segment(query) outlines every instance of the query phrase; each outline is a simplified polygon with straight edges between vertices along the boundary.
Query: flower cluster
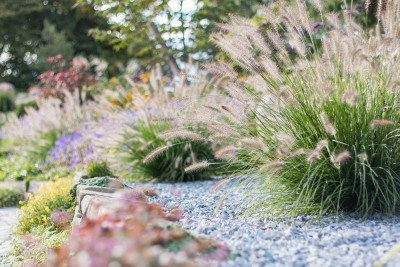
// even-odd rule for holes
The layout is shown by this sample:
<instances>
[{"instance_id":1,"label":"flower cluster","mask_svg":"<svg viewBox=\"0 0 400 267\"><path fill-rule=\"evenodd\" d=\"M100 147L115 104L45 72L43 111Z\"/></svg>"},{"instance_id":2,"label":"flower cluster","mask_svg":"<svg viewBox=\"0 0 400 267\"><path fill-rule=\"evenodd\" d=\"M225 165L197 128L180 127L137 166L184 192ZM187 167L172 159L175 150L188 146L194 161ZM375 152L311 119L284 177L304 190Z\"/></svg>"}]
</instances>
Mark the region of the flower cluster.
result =
<instances>
[{"instance_id":1,"label":"flower cluster","mask_svg":"<svg viewBox=\"0 0 400 267\"><path fill-rule=\"evenodd\" d=\"M61 225L60 216L52 212L55 210L62 210L68 213L73 204L73 200L70 194L70 189L73 183L72 178L62 178L48 183L41 186L34 196L29 195L27 201L22 203L21 212L18 222L18 228L17 232L22 233L30 232L35 228L42 226L56 228Z\"/></svg>"},{"instance_id":2,"label":"flower cluster","mask_svg":"<svg viewBox=\"0 0 400 267\"><path fill-rule=\"evenodd\" d=\"M78 132L73 131L69 134L63 133L57 141L55 142L54 147L49 150L48 155L46 159L46 163L52 165L61 165L66 166L67 170L71 170L80 165L85 165L96 160L100 160L100 156L96 153L95 153L93 145L89 139L84 138L83 134Z\"/></svg>"}]
</instances>

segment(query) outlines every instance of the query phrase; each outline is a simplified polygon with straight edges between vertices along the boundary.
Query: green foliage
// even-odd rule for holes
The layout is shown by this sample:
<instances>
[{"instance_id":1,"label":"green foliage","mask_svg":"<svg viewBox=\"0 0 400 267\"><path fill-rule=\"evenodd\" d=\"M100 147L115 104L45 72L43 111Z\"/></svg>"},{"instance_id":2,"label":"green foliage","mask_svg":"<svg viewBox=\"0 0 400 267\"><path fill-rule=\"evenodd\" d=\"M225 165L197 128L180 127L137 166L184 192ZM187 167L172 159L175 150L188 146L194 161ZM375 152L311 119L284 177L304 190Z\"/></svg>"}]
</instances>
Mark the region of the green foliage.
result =
<instances>
[{"instance_id":1,"label":"green foliage","mask_svg":"<svg viewBox=\"0 0 400 267\"><path fill-rule=\"evenodd\" d=\"M268 3L270 0L254 0L250 1L238 0L221 0L217 2L210 0L198 0L190 10L186 10L190 1L185 0L175 1L165 1L143 0L134 1L128 0L77 0L78 3L89 3L102 8L97 8L99 14L107 18L111 16L124 17L119 23L114 22L111 30L92 29L91 33L97 40L111 44L117 49L126 49L131 56L138 60L141 66L160 64L164 66L171 65L171 61L187 61L190 55L197 59L208 59L217 53L215 46L209 42L209 36L215 29L215 24L225 21L231 13L248 17L254 15L257 10L257 4ZM159 17L168 18L170 23L161 23ZM154 31L150 25L153 21L158 32ZM162 37L168 35L168 40Z\"/></svg>"},{"instance_id":2,"label":"green foliage","mask_svg":"<svg viewBox=\"0 0 400 267\"><path fill-rule=\"evenodd\" d=\"M180 182L199 180L209 178L210 172L212 170L211 166L203 168L197 171L189 172L185 170L188 166L205 160L214 158L214 153L209 142L201 140L194 141L182 139L176 139L173 143L164 141L157 135L163 130L165 130L166 125L149 124L138 121L131 127L132 131L125 132L124 137L124 141L121 145L121 153L122 151L121 161L127 166L131 166L124 172L126 178L134 180L147 180L155 178L157 181Z\"/></svg>"},{"instance_id":3,"label":"green foliage","mask_svg":"<svg viewBox=\"0 0 400 267\"><path fill-rule=\"evenodd\" d=\"M56 26L52 24L46 19L44 22L44 26L41 35L44 43L37 51L37 60L35 64L34 64L38 72L42 73L49 69L50 65L47 61L48 57L53 57L57 55L61 55L63 59L67 62L71 61L73 57L73 52L74 52L72 43L68 41L64 33L62 32L57 32Z\"/></svg>"},{"instance_id":4,"label":"green foliage","mask_svg":"<svg viewBox=\"0 0 400 267\"><path fill-rule=\"evenodd\" d=\"M9 156L0 158L0 180L3 180L7 178L19 180L23 180L27 178L33 178L37 179L44 173L39 169L37 164L33 164L28 162L26 158L16 155L11 155Z\"/></svg>"},{"instance_id":5,"label":"green foliage","mask_svg":"<svg viewBox=\"0 0 400 267\"><path fill-rule=\"evenodd\" d=\"M17 233L23 233L30 232L35 228L39 226L51 227L56 228L55 224L50 217L52 211L57 210L63 210L68 211L73 208L74 200L70 194L70 189L73 183L72 178L62 178L54 181L51 181L46 184L42 185L36 193L35 196L29 195L27 201L22 203L21 212L18 222L17 229Z\"/></svg>"},{"instance_id":6,"label":"green foliage","mask_svg":"<svg viewBox=\"0 0 400 267\"><path fill-rule=\"evenodd\" d=\"M98 177L87 179L82 179L71 187L70 192L71 196L74 198L76 197L77 189L79 185L92 186L102 187L121 188L125 188L129 187L127 186L118 180L117 179L106 176L104 177Z\"/></svg>"},{"instance_id":7,"label":"green foliage","mask_svg":"<svg viewBox=\"0 0 400 267\"><path fill-rule=\"evenodd\" d=\"M102 161L104 162L92 162L88 164L87 169L87 177L90 178L99 177L110 176L110 177L114 176L112 172L107 163L107 162Z\"/></svg>"},{"instance_id":8,"label":"green foliage","mask_svg":"<svg viewBox=\"0 0 400 267\"><path fill-rule=\"evenodd\" d=\"M47 156L50 149L53 148L55 143L59 137L61 129L53 129L45 133L40 133L38 137L34 140L32 140L31 148L27 151L27 161L33 164L39 164L43 163L46 159Z\"/></svg>"},{"instance_id":9,"label":"green foliage","mask_svg":"<svg viewBox=\"0 0 400 267\"><path fill-rule=\"evenodd\" d=\"M4 113L12 111L15 109L15 97L14 93L10 92L0 92L0 112L4 112Z\"/></svg>"},{"instance_id":10,"label":"green foliage","mask_svg":"<svg viewBox=\"0 0 400 267\"><path fill-rule=\"evenodd\" d=\"M38 108L37 104L35 100L33 100L31 101L22 103L17 105L16 108L15 112L18 117L21 117L25 115L26 114L26 110L24 110L28 107L31 107L35 109L39 109Z\"/></svg>"},{"instance_id":11,"label":"green foliage","mask_svg":"<svg viewBox=\"0 0 400 267\"><path fill-rule=\"evenodd\" d=\"M19 202L23 200L23 194L22 190L12 185L3 184L5 185L0 185L0 207L5 207L16 206L20 203Z\"/></svg>"}]
</instances>

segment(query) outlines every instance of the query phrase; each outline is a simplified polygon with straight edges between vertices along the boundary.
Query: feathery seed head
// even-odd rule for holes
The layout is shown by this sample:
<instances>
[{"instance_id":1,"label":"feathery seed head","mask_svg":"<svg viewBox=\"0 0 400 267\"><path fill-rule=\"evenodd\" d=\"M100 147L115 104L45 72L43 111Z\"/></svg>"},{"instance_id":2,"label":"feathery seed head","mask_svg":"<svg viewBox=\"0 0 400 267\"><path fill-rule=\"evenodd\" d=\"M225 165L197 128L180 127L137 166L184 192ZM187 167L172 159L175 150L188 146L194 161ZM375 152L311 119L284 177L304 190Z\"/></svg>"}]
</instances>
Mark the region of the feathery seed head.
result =
<instances>
[{"instance_id":1,"label":"feathery seed head","mask_svg":"<svg viewBox=\"0 0 400 267\"><path fill-rule=\"evenodd\" d=\"M144 164L147 164L151 162L160 156L165 152L172 146L170 145L166 145L157 148L152 151L147 155L145 157L142 161Z\"/></svg>"},{"instance_id":2,"label":"feathery seed head","mask_svg":"<svg viewBox=\"0 0 400 267\"><path fill-rule=\"evenodd\" d=\"M337 165L342 165L349 161L352 157L351 153L349 151L345 150L345 151L339 153L331 157L331 162Z\"/></svg>"},{"instance_id":3,"label":"feathery seed head","mask_svg":"<svg viewBox=\"0 0 400 267\"><path fill-rule=\"evenodd\" d=\"M309 163L312 163L319 159L321 159L321 152L317 150L311 150L308 154L307 159L306 157L306 161Z\"/></svg>"},{"instance_id":4,"label":"feathery seed head","mask_svg":"<svg viewBox=\"0 0 400 267\"><path fill-rule=\"evenodd\" d=\"M321 114L321 118L323 126L323 127L328 134L332 136L336 136L336 129L331 121L327 118L325 114Z\"/></svg>"},{"instance_id":5,"label":"feathery seed head","mask_svg":"<svg viewBox=\"0 0 400 267\"><path fill-rule=\"evenodd\" d=\"M209 168L210 164L210 163L206 161L202 161L193 164L185 168L185 172L188 173L190 173L202 171Z\"/></svg>"},{"instance_id":6,"label":"feathery seed head","mask_svg":"<svg viewBox=\"0 0 400 267\"><path fill-rule=\"evenodd\" d=\"M355 106L358 102L359 98L359 94L358 93L353 91L354 92L346 92L342 94L342 98L340 99L345 102L351 106Z\"/></svg>"},{"instance_id":7,"label":"feathery seed head","mask_svg":"<svg viewBox=\"0 0 400 267\"><path fill-rule=\"evenodd\" d=\"M376 120L372 120L370 124L370 128L374 129L378 128L382 128L392 126L394 124L393 121L382 119L384 120L374 119Z\"/></svg>"},{"instance_id":8,"label":"feathery seed head","mask_svg":"<svg viewBox=\"0 0 400 267\"><path fill-rule=\"evenodd\" d=\"M323 149L328 147L329 143L327 140L320 140L317 144L315 150L318 151L322 151Z\"/></svg>"}]
</instances>

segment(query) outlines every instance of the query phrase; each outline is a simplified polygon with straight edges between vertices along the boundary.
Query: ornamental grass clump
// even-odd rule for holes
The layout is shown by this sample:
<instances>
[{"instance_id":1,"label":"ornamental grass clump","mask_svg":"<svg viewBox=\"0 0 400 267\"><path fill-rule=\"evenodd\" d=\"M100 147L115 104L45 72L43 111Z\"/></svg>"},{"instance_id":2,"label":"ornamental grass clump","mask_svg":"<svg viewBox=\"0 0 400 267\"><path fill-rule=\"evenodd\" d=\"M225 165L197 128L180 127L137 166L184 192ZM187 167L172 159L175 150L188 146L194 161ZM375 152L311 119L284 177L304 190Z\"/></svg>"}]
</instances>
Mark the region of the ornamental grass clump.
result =
<instances>
[{"instance_id":1,"label":"ornamental grass clump","mask_svg":"<svg viewBox=\"0 0 400 267\"><path fill-rule=\"evenodd\" d=\"M129 95L120 104L116 104L106 96L99 97L96 111L100 114L104 114L104 118L94 123L89 123L84 135L89 139L93 140L94 149L105 151L106 159L119 176L132 180L152 180L172 182L178 182L198 180L208 178L213 172L212 166L199 168L186 169L191 165L214 157L214 152L208 139L202 136L200 127L198 133L192 130L196 125L186 125L178 130L170 128L175 126L180 120L182 112L193 112L187 108L195 105L201 95L211 90L213 81L206 81L202 78L185 75L176 78L172 81L163 77L160 68L155 68L149 74L148 83L136 83L126 77L130 85L128 89L121 89L117 93L121 96Z\"/></svg>"},{"instance_id":2,"label":"ornamental grass clump","mask_svg":"<svg viewBox=\"0 0 400 267\"><path fill-rule=\"evenodd\" d=\"M124 163L131 167L131 171L126 174L134 179L145 180L156 178L159 182L167 181L170 182L183 182L199 180L209 178L210 171L209 164L194 168L194 165L214 157L214 152L211 147L211 143L199 134L193 137L194 133L188 131L184 135L182 130L174 139L170 139L166 136L168 132L163 130L167 126L154 123L137 122L134 126L131 126L132 131L125 132L124 139L129 141L123 144L125 153L120 156ZM130 163L135 163L135 165L130 165Z\"/></svg>"},{"instance_id":3,"label":"ornamental grass clump","mask_svg":"<svg viewBox=\"0 0 400 267\"><path fill-rule=\"evenodd\" d=\"M377 12L378 22L375 29L367 32L353 20L352 13L347 9L341 14L323 14L318 1L313 1L314 6L308 7L304 1L295 1L291 6L282 1L272 7L260 7L258 14L264 22L260 28L252 21L232 16L229 24L220 25L221 32L212 36L216 44L225 51L242 70L239 75L230 64L222 63L209 64L208 69L226 81L222 85L235 102L233 107L222 105L211 108L203 107L208 113L209 122L202 117L196 119L210 130L216 128L210 138L222 148L216 151L216 156L228 159L237 170L247 173L257 172L268 193L274 195L268 202L258 203L258 207L270 208L276 199L280 210L287 208L296 213L306 211L318 211L323 214L340 211L355 211L365 216L377 211L393 215L400 199L400 170L399 105L400 39L400 3L393 1L383 1ZM314 21L308 13L309 8L320 11L319 21ZM319 24L318 31L319 39L315 38L315 26Z\"/></svg>"}]
</instances>

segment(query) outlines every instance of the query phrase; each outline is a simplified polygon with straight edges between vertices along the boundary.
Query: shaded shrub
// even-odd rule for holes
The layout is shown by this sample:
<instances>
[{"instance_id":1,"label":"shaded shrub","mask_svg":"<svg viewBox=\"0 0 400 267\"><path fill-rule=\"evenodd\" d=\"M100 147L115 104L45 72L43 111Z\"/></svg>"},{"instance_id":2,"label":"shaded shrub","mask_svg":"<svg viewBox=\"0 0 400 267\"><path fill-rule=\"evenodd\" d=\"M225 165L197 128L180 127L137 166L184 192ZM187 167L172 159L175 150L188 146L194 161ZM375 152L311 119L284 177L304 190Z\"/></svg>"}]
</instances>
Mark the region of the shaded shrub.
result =
<instances>
[{"instance_id":1,"label":"shaded shrub","mask_svg":"<svg viewBox=\"0 0 400 267\"><path fill-rule=\"evenodd\" d=\"M55 223L52 221L51 216L52 211L57 210L69 211L73 206L74 201L70 193L70 189L73 183L72 178L62 178L48 182L40 187L34 196L29 194L27 201L22 203L21 212L18 222L17 228L17 233L26 233L39 226L49 227L53 227L56 229Z\"/></svg>"},{"instance_id":2,"label":"shaded shrub","mask_svg":"<svg viewBox=\"0 0 400 267\"><path fill-rule=\"evenodd\" d=\"M12 92L8 92L0 91L0 112L4 112L4 113L12 111L15 109L15 97L13 93Z\"/></svg>"},{"instance_id":3,"label":"shaded shrub","mask_svg":"<svg viewBox=\"0 0 400 267\"><path fill-rule=\"evenodd\" d=\"M26 108L32 108L37 110L38 108L37 104L35 100L33 100L28 102L22 103L17 105L16 108L15 112L18 117L21 117L25 115L26 113Z\"/></svg>"},{"instance_id":4,"label":"shaded shrub","mask_svg":"<svg viewBox=\"0 0 400 267\"><path fill-rule=\"evenodd\" d=\"M14 186L10 185L1 185L0 188L0 207L4 207L17 206L21 200L22 201L24 199L23 192L22 190Z\"/></svg>"},{"instance_id":5,"label":"shaded shrub","mask_svg":"<svg viewBox=\"0 0 400 267\"><path fill-rule=\"evenodd\" d=\"M110 177L114 176L112 172L107 163L108 162L103 161L101 162L93 162L88 164L87 169L87 177L90 178L99 177L110 176Z\"/></svg>"}]
</instances>

